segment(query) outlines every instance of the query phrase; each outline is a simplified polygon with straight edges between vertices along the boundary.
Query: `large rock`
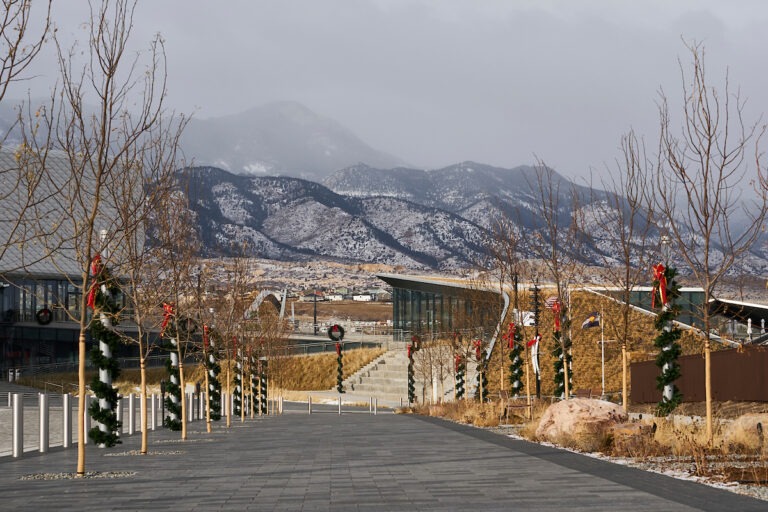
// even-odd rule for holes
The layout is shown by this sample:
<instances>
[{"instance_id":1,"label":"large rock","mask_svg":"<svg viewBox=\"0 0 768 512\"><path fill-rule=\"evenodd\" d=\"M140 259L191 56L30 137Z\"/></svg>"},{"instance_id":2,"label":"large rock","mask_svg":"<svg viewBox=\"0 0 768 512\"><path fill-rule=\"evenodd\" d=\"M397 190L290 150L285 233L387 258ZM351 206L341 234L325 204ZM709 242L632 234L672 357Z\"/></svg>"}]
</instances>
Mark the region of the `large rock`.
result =
<instances>
[{"instance_id":1,"label":"large rock","mask_svg":"<svg viewBox=\"0 0 768 512\"><path fill-rule=\"evenodd\" d=\"M611 402L601 400L581 398L575 398L554 403L546 410L541 419L535 433L537 439L565 445L582 444L589 438L603 438L608 429L613 425L627 421L627 415L620 406Z\"/></svg>"},{"instance_id":2,"label":"large rock","mask_svg":"<svg viewBox=\"0 0 768 512\"><path fill-rule=\"evenodd\" d=\"M724 433L723 440L727 447L739 447L753 450L757 449L764 448L763 439L768 433L768 414L762 413L748 413L737 418L729 425L724 428Z\"/></svg>"}]
</instances>

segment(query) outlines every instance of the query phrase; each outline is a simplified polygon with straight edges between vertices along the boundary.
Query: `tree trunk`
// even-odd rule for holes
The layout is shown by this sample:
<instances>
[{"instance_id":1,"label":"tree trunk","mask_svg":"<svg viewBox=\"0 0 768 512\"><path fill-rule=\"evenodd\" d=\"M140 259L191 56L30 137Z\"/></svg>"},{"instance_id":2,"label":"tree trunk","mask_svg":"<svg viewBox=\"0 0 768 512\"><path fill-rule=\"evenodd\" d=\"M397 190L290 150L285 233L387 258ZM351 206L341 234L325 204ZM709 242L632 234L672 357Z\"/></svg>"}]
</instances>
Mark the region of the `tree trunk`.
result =
<instances>
[{"instance_id":1,"label":"tree trunk","mask_svg":"<svg viewBox=\"0 0 768 512\"><path fill-rule=\"evenodd\" d=\"M622 361L622 408L626 413L628 409L628 401L627 362L627 358L626 343L622 343L621 349L623 354L621 355Z\"/></svg>"},{"instance_id":2,"label":"tree trunk","mask_svg":"<svg viewBox=\"0 0 768 512\"><path fill-rule=\"evenodd\" d=\"M186 441L187 437L187 403L185 389L185 383L183 366L183 362L180 353L178 366L181 392L181 422L182 430L181 439Z\"/></svg>"},{"instance_id":3,"label":"tree trunk","mask_svg":"<svg viewBox=\"0 0 768 512\"><path fill-rule=\"evenodd\" d=\"M140 389L141 403L140 408L142 437L140 454L146 455L148 451L148 432L147 409L147 389L146 368L146 364L144 356L140 356Z\"/></svg>"},{"instance_id":4,"label":"tree trunk","mask_svg":"<svg viewBox=\"0 0 768 512\"><path fill-rule=\"evenodd\" d=\"M81 328L79 336L79 358L78 381L79 392L78 401L78 449L77 474L80 478L85 475L85 423L86 381L85 375L86 361L86 351L85 330Z\"/></svg>"}]
</instances>

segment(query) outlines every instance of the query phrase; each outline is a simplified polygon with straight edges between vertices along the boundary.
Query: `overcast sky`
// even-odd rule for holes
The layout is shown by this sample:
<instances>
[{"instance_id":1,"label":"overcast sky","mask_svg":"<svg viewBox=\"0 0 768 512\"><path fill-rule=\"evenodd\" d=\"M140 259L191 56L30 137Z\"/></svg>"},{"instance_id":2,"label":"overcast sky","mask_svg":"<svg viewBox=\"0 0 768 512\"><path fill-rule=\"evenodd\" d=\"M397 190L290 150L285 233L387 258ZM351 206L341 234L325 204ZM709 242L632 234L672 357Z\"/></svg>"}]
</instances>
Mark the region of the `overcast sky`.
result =
<instances>
[{"instance_id":1,"label":"overcast sky","mask_svg":"<svg viewBox=\"0 0 768 512\"><path fill-rule=\"evenodd\" d=\"M586 177L592 168L600 172L618 156L619 137L632 126L653 148L658 129L657 99L660 87L673 99L680 97L681 81L678 59L690 63L682 39L702 41L706 45L708 77L719 86L728 68L731 83L747 98L747 119L756 120L768 107L768 1L752 1L488 0L244 0L217 2L206 0L141 0L134 20L133 47L146 47L153 33L160 32L166 40L169 80L169 106L202 119L232 114L275 100L296 100L319 114L337 120L375 148L389 152L418 167L436 168L466 160L507 167L532 163L537 156L567 176ZM84 35L78 25L87 16L86 2L57 1L55 20L61 38ZM36 78L25 85L37 95L57 78L53 60L40 59Z\"/></svg>"}]
</instances>

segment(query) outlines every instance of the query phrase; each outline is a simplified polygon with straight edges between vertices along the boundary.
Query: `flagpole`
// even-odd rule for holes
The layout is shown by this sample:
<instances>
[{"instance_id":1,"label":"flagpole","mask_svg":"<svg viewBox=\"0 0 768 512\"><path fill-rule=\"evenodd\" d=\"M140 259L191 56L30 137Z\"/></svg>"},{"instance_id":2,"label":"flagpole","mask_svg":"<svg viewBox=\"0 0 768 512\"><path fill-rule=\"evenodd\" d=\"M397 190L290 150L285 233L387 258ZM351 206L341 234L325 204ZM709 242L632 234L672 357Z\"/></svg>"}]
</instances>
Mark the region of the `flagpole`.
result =
<instances>
[{"instance_id":1,"label":"flagpole","mask_svg":"<svg viewBox=\"0 0 768 512\"><path fill-rule=\"evenodd\" d=\"M602 390L601 399L605 399L605 353L604 346L605 348L604 331L604 321L603 310L601 309L600 315L601 339L601 361L602 383Z\"/></svg>"}]
</instances>

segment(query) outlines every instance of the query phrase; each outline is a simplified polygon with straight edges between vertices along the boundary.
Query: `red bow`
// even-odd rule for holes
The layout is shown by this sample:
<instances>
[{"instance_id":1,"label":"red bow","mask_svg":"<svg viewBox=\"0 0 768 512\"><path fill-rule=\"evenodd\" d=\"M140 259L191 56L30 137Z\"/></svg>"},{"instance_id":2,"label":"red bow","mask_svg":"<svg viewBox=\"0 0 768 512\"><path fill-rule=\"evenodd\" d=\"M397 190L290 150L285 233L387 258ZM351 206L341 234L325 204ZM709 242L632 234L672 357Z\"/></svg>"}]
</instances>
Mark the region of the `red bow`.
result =
<instances>
[{"instance_id":1,"label":"red bow","mask_svg":"<svg viewBox=\"0 0 768 512\"><path fill-rule=\"evenodd\" d=\"M560 318L561 306L559 300L558 300L553 303L552 308L554 316L554 327L555 331L560 331Z\"/></svg>"},{"instance_id":2,"label":"red bow","mask_svg":"<svg viewBox=\"0 0 768 512\"><path fill-rule=\"evenodd\" d=\"M209 328L205 323L203 326L203 340L204 350L208 351L209 345Z\"/></svg>"},{"instance_id":3,"label":"red bow","mask_svg":"<svg viewBox=\"0 0 768 512\"><path fill-rule=\"evenodd\" d=\"M87 306L91 308L95 310L96 296L98 288L97 277L101 270L101 259L99 254L96 254L93 258L91 262L91 270L92 280L88 294L87 299Z\"/></svg>"},{"instance_id":4,"label":"red bow","mask_svg":"<svg viewBox=\"0 0 768 512\"><path fill-rule=\"evenodd\" d=\"M174 314L174 307L173 303L163 303L164 316L160 331L161 337L164 335L164 331L170 320L170 319Z\"/></svg>"},{"instance_id":5,"label":"red bow","mask_svg":"<svg viewBox=\"0 0 768 512\"><path fill-rule=\"evenodd\" d=\"M538 343L539 339L538 337L535 337L527 343L527 347L530 347Z\"/></svg>"},{"instance_id":6,"label":"red bow","mask_svg":"<svg viewBox=\"0 0 768 512\"><path fill-rule=\"evenodd\" d=\"M483 343L482 340L478 339L473 342L473 344L475 348L476 358L478 361L481 360L482 356L482 347Z\"/></svg>"},{"instance_id":7,"label":"red bow","mask_svg":"<svg viewBox=\"0 0 768 512\"><path fill-rule=\"evenodd\" d=\"M458 372L460 367L462 363L462 356L458 354L456 354L455 357L455 371Z\"/></svg>"},{"instance_id":8,"label":"red bow","mask_svg":"<svg viewBox=\"0 0 768 512\"><path fill-rule=\"evenodd\" d=\"M507 337L508 341L508 348L510 349L514 348L514 343L515 331L516 327L514 323L510 323L509 325Z\"/></svg>"},{"instance_id":9,"label":"red bow","mask_svg":"<svg viewBox=\"0 0 768 512\"><path fill-rule=\"evenodd\" d=\"M662 306L668 306L667 289L667 283L665 274L665 270L664 264L660 263L653 266L654 280L654 286L652 292L652 308L655 308L655 299L656 301L657 291L660 295Z\"/></svg>"},{"instance_id":10,"label":"red bow","mask_svg":"<svg viewBox=\"0 0 768 512\"><path fill-rule=\"evenodd\" d=\"M409 343L409 345L407 345L407 355L408 359L411 359L412 355L412 347Z\"/></svg>"},{"instance_id":11,"label":"red bow","mask_svg":"<svg viewBox=\"0 0 768 512\"><path fill-rule=\"evenodd\" d=\"M337 342L335 345L336 352L338 356L341 356L341 344Z\"/></svg>"},{"instance_id":12,"label":"red bow","mask_svg":"<svg viewBox=\"0 0 768 512\"><path fill-rule=\"evenodd\" d=\"M233 345L233 352L237 353L237 340L236 336L234 336L232 337Z\"/></svg>"}]
</instances>

